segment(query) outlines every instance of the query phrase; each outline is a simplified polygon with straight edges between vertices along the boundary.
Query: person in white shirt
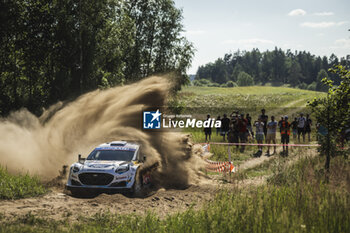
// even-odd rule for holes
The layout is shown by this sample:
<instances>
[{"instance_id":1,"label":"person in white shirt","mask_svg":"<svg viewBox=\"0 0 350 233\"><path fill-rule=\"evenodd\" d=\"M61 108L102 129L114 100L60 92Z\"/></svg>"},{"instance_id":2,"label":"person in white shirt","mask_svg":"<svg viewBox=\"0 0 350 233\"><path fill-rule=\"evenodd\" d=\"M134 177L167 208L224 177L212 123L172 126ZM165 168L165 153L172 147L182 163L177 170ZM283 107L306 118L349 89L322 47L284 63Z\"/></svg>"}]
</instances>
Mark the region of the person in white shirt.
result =
<instances>
[{"instance_id":1,"label":"person in white shirt","mask_svg":"<svg viewBox=\"0 0 350 233\"><path fill-rule=\"evenodd\" d=\"M303 113L301 113L300 116L297 121L298 121L298 126L297 124L298 132L298 143L300 143L300 136L302 133L303 141L304 143L305 141L305 133L306 119L303 115Z\"/></svg>"},{"instance_id":2,"label":"person in white shirt","mask_svg":"<svg viewBox=\"0 0 350 233\"><path fill-rule=\"evenodd\" d=\"M256 139L258 144L262 144L264 140L264 121L263 123L261 117L259 117L258 121L254 123L254 125L256 128ZM259 145L258 146L258 151L255 155L256 157L260 157L262 153L262 150L263 146Z\"/></svg>"},{"instance_id":3,"label":"person in white shirt","mask_svg":"<svg viewBox=\"0 0 350 233\"><path fill-rule=\"evenodd\" d=\"M276 122L274 116L271 116L271 121L267 123L267 130L266 143L268 144L272 142L275 144L276 144L276 137L277 121ZM270 146L268 146L268 149L266 153L266 156L270 156ZM276 152L276 146L274 146L274 150L273 154L277 153Z\"/></svg>"}]
</instances>

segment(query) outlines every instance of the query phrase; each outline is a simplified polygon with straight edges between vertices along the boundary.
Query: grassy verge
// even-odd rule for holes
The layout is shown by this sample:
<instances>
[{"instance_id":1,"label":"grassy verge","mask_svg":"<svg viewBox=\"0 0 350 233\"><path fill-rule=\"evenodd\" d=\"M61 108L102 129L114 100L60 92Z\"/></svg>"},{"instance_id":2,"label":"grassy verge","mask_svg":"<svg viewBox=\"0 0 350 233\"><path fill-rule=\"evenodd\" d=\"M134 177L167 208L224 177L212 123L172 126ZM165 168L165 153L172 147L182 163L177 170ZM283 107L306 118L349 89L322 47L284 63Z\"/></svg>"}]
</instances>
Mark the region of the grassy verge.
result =
<instances>
[{"instance_id":1,"label":"grassy verge","mask_svg":"<svg viewBox=\"0 0 350 233\"><path fill-rule=\"evenodd\" d=\"M189 108L200 106L200 108L196 108L192 114L198 113L203 115L203 117L208 113L215 117L224 113L230 114L234 110L239 110L245 113L250 113L254 121L262 108L266 108L268 115L274 115L276 116L288 114L290 117L294 117L301 109L306 106L307 101L312 99L315 97L320 97L325 95L325 93L290 88L258 86L253 86L251 87L239 87L231 88L209 87L187 87L182 90L179 95L183 104Z\"/></svg>"},{"instance_id":2,"label":"grassy verge","mask_svg":"<svg viewBox=\"0 0 350 233\"><path fill-rule=\"evenodd\" d=\"M42 185L40 181L37 177L33 177L27 174L12 175L7 172L7 170L0 166L0 199L16 199L36 196L41 195L47 192L47 189Z\"/></svg>"}]
</instances>

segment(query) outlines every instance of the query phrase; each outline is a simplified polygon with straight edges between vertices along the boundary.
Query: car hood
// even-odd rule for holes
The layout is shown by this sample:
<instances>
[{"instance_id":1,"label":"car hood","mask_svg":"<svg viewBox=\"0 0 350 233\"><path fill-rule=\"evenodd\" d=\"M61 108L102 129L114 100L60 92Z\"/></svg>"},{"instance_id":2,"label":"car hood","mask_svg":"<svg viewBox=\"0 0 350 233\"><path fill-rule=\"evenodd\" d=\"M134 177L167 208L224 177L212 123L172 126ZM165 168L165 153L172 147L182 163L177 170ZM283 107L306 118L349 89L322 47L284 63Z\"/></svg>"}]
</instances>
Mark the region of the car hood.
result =
<instances>
[{"instance_id":1,"label":"car hood","mask_svg":"<svg viewBox=\"0 0 350 233\"><path fill-rule=\"evenodd\" d=\"M117 168L122 165L126 165L130 163L131 162L125 161L107 161L93 160L89 160L84 162L83 167L84 170L108 170L112 169L113 170Z\"/></svg>"}]
</instances>

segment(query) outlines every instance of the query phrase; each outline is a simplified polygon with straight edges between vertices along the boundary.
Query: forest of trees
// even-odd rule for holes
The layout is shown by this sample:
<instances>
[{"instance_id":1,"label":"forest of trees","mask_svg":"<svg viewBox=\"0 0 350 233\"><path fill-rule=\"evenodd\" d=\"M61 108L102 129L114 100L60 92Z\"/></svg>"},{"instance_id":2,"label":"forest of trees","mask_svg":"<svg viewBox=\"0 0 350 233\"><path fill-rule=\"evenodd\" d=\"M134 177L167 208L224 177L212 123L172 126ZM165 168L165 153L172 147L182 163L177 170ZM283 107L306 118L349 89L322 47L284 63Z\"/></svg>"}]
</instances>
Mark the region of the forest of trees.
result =
<instances>
[{"instance_id":1,"label":"forest of trees","mask_svg":"<svg viewBox=\"0 0 350 233\"><path fill-rule=\"evenodd\" d=\"M60 100L67 100L94 89L107 87L139 80L149 75L173 72L177 78L179 84L186 83L188 79L186 71L190 64L193 56L193 45L180 35L183 30L182 19L182 11L176 8L173 0L95 0L91 1L77 0L61 0L57 1L45 0L0 0L0 113L3 117L13 110L25 107L36 114L40 114L42 107L46 107Z\"/></svg>"},{"instance_id":2,"label":"forest of trees","mask_svg":"<svg viewBox=\"0 0 350 233\"><path fill-rule=\"evenodd\" d=\"M304 89L324 91L328 88L320 81L324 78L328 77L333 80L335 85L339 84L340 80L339 76L334 73L328 72L328 69L338 64L345 66L350 66L350 54L345 58L339 59L336 55L332 54L329 58L325 56L323 57L313 55L308 52L295 51L294 54L291 50L284 51L281 49L276 48L272 51L260 52L257 48L250 51L239 51L229 54L225 54L223 58L219 58L213 63L209 63L199 67L195 78L194 85L231 86L234 81L233 86L238 85L246 86L249 85L264 85L268 83L278 86L287 84L292 87L296 87Z\"/></svg>"}]
</instances>

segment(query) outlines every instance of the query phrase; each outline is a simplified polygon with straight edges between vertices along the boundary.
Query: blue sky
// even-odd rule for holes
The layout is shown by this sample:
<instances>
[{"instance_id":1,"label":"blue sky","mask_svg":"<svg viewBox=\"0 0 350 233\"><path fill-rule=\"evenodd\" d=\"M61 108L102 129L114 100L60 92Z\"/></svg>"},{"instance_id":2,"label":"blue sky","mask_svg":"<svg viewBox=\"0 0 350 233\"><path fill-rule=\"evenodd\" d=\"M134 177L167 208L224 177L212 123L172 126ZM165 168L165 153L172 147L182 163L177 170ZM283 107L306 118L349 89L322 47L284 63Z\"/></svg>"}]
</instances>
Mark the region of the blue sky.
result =
<instances>
[{"instance_id":1,"label":"blue sky","mask_svg":"<svg viewBox=\"0 0 350 233\"><path fill-rule=\"evenodd\" d=\"M313 54L321 56L325 55L329 56L333 53L340 57L350 54L350 8L350 0L334 0L330 1L318 0L296 0L292 1L282 0L247 0L243 1L229 0L174 0L177 7L183 9L185 31L184 35L195 45L196 51L192 66L189 70L188 74L195 74L198 66L215 61L218 57L223 57L225 53L234 52L238 50L250 50L258 47L260 51L271 50L276 46L285 49L309 51Z\"/></svg>"}]
</instances>

